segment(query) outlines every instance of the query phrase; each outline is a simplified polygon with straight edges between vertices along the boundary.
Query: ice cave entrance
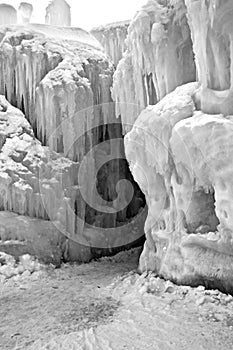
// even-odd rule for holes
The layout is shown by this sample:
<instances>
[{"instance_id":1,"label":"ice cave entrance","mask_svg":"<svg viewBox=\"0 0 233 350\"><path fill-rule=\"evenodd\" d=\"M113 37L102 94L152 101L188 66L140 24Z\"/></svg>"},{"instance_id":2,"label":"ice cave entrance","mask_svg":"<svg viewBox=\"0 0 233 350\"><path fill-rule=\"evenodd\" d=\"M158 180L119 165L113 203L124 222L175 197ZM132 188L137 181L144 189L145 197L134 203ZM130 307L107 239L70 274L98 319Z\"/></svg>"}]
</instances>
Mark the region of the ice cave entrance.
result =
<instances>
[{"instance_id":1,"label":"ice cave entrance","mask_svg":"<svg viewBox=\"0 0 233 350\"><path fill-rule=\"evenodd\" d=\"M116 200L119 195L117 192L117 185L119 181L126 180L129 186L132 186L133 190L133 198L128 202L127 193L124 193L127 205L122 209L113 214L102 213L95 210L87 204L86 207L85 223L99 227L110 228L122 226L127 222L134 218L146 204L145 198L138 185L134 180L124 153L124 140L122 134L122 127L121 123L110 123L110 124L97 127L92 130L92 147L94 143L98 145L95 157L97 159L102 155L106 156L106 160L98 169L96 179L96 186L98 193L105 201L110 203L115 200ZM119 157L108 160L110 144L111 140L118 140L117 144ZM124 191L127 192L127 185ZM84 137L87 138L86 134Z\"/></svg>"}]
</instances>

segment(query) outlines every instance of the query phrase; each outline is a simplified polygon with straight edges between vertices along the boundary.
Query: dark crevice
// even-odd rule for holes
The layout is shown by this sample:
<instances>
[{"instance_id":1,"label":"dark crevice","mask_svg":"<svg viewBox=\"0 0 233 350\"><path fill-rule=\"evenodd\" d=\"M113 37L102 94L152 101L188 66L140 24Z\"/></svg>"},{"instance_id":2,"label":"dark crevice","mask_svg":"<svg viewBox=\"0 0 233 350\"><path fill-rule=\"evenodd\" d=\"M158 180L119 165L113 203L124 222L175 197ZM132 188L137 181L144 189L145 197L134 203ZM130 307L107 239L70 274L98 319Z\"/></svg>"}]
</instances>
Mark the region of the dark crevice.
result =
<instances>
[{"instance_id":1,"label":"dark crevice","mask_svg":"<svg viewBox=\"0 0 233 350\"><path fill-rule=\"evenodd\" d=\"M202 233L213 232L217 231L217 227L219 224L219 220L216 215L215 210L215 204L214 189L210 188L207 194L202 187L197 191L193 192L191 201L186 217L187 233Z\"/></svg>"},{"instance_id":2,"label":"dark crevice","mask_svg":"<svg viewBox=\"0 0 233 350\"><path fill-rule=\"evenodd\" d=\"M132 186L133 192L132 198L123 209L118 211L115 213L102 213L98 211L86 204L85 222L90 225L98 227L110 228L122 226L127 222L132 220L140 211L141 209L145 207L145 198L138 185L134 180L124 155L124 143L122 135L122 125L119 123L112 123L114 124L103 125L93 129L91 133L94 137L91 143L92 147L105 142L106 146L108 145L107 141L117 139L120 153L122 158L119 158L108 160L98 169L96 181L96 188L99 195L106 201L110 203L116 199L120 195L117 191L117 185L120 180L127 180L127 186ZM90 151L86 148L86 152ZM82 136L86 138L86 135Z\"/></svg>"}]
</instances>

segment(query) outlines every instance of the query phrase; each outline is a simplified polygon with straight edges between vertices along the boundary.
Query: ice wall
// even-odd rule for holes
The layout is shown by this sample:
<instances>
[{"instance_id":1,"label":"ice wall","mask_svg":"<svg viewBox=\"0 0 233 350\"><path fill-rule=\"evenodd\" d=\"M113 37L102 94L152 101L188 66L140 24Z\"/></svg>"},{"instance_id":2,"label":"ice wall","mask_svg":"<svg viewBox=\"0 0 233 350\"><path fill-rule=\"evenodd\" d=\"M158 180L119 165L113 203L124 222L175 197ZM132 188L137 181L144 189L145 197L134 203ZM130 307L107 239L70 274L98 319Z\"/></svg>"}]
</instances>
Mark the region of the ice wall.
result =
<instances>
[{"instance_id":1,"label":"ice wall","mask_svg":"<svg viewBox=\"0 0 233 350\"><path fill-rule=\"evenodd\" d=\"M32 125L34 125L40 139L51 148L59 152L63 152L72 159L78 160L82 159L85 149L78 144L77 139L77 130L79 130L79 138L83 137L86 131L92 132L92 127L114 122L114 106L111 99L110 88L112 83L113 67L109 63L101 52L96 52L96 57L92 59L87 50L83 56L79 54L79 58L75 58L75 51L73 58L65 58L55 69L50 71L40 82L36 90L35 113ZM61 124L65 117L66 119L63 130L56 129L55 126Z\"/></svg>"},{"instance_id":2,"label":"ice wall","mask_svg":"<svg viewBox=\"0 0 233 350\"><path fill-rule=\"evenodd\" d=\"M125 131L130 130L136 118L141 110L150 104L155 104L176 87L186 82L195 81L196 76L195 69L190 32L186 16L186 8L182 0L176 1L165 1L149 0L135 16L130 25L128 30L127 45L127 50L125 56L120 62L115 73L112 96L117 103L116 116L121 115L122 120L125 125Z\"/></svg>"},{"instance_id":3,"label":"ice wall","mask_svg":"<svg viewBox=\"0 0 233 350\"><path fill-rule=\"evenodd\" d=\"M60 236L63 236L61 240L66 238L65 231L68 237L80 233L74 225L72 227L72 215L66 215L70 208L75 208L75 203L78 202L81 209L80 196L76 182L76 174L78 170L78 164L67 159L54 152L50 151L48 147L43 147L35 137L31 127L22 112L10 105L3 96L0 96L0 212L13 212L25 216L24 218L18 220L20 225L25 227L25 235L28 230L27 225L31 227L31 236L39 234L40 227L46 227L46 223L42 223L30 221L27 217L33 217L50 221L54 223L47 225L48 232L54 232L50 238L43 234L45 240L48 239L52 241L55 237L57 241ZM24 235L24 231L17 228L12 233L12 227L14 220L5 221L3 213L1 221L0 230L0 239L4 241L15 240L26 241L30 238ZM35 245L31 242L32 247L29 252L33 254L33 250L38 245L43 246L43 239L37 236ZM85 247L85 241L83 238L82 242Z\"/></svg>"},{"instance_id":4,"label":"ice wall","mask_svg":"<svg viewBox=\"0 0 233 350\"><path fill-rule=\"evenodd\" d=\"M71 26L71 16L70 7L68 3L64 0L52 0L46 9L46 12L45 23L50 25L59 26Z\"/></svg>"},{"instance_id":5,"label":"ice wall","mask_svg":"<svg viewBox=\"0 0 233 350\"><path fill-rule=\"evenodd\" d=\"M139 265L141 271L155 271L158 275L182 284L203 285L210 288L218 288L225 292L233 293L233 261L232 254L233 248L232 203L232 145L233 131L232 108L232 63L232 16L233 6L231 1L196 1L186 0L188 22L190 26L196 65L198 82L182 85L164 97L156 104L148 107L140 113L132 129L125 137L125 149L132 173L145 195L148 206L148 214L145 225L146 241ZM166 62L166 48L160 59ZM129 113L128 121L133 122ZM166 84L166 76L164 76L164 87ZM163 64L159 68L163 71Z\"/></svg>"},{"instance_id":6,"label":"ice wall","mask_svg":"<svg viewBox=\"0 0 233 350\"><path fill-rule=\"evenodd\" d=\"M24 116L22 112L10 105L3 96L0 96L0 215L1 219L0 228L0 250L16 256L27 253L35 255L41 260L59 265L62 260L88 261L92 258L106 254L117 249L140 239L143 231L143 223L145 219L145 211L123 227L114 228L114 217L112 219L113 227L103 226L103 220L108 221L108 216L98 217L94 214L93 219L102 221L102 225L98 226L86 220L87 205L78 181L78 176L80 164L70 160L42 145L35 137L30 125ZM88 178L88 173L92 170L87 168L85 174L85 184L91 187L93 179L90 173ZM106 176L111 176L110 169ZM120 170L116 166L115 173ZM106 181L103 185L108 188Z\"/></svg>"},{"instance_id":7,"label":"ice wall","mask_svg":"<svg viewBox=\"0 0 233 350\"><path fill-rule=\"evenodd\" d=\"M232 93L233 85L233 50L232 45L233 39L233 33L232 20L233 10L232 1L209 0L204 2L200 0L198 1L185 0L187 8L188 21L191 29L198 79L202 84L202 89L199 96L202 110L211 113L221 113L228 115L233 113Z\"/></svg>"},{"instance_id":8,"label":"ice wall","mask_svg":"<svg viewBox=\"0 0 233 350\"><path fill-rule=\"evenodd\" d=\"M8 35L6 35L7 30L2 28L2 39L0 46L0 93L6 96L9 101L24 112L30 123L31 123L35 112L35 95L36 87L46 74L57 66L62 61L62 57L60 53L56 51L56 44L50 49L51 45L46 43L43 35L36 34L29 29L17 29L11 28Z\"/></svg>"},{"instance_id":9,"label":"ice wall","mask_svg":"<svg viewBox=\"0 0 233 350\"><path fill-rule=\"evenodd\" d=\"M24 116L22 112L12 106L1 96L0 126L1 136L0 161L1 161L1 178L0 185L1 189L0 204L0 209L4 211L11 211L23 215L45 219L50 217L52 221L55 220L59 212L64 210L65 203L56 198L60 190L62 171L66 176L66 181L73 190L75 190L75 174L77 171L78 164L60 156L54 152L50 151L48 147L43 147L40 142L36 139L30 125ZM42 195L40 197L40 191L42 191Z\"/></svg>"},{"instance_id":10,"label":"ice wall","mask_svg":"<svg viewBox=\"0 0 233 350\"><path fill-rule=\"evenodd\" d=\"M125 41L127 36L127 32L129 25L129 21L121 21L123 22L118 22L109 24L105 26L98 27L91 30L91 32L101 44L103 47L106 53L112 60L115 66L117 66L117 65L123 56L123 54L126 50L126 45Z\"/></svg>"},{"instance_id":11,"label":"ice wall","mask_svg":"<svg viewBox=\"0 0 233 350\"><path fill-rule=\"evenodd\" d=\"M0 92L5 95L10 102L23 111L35 131L36 135L40 135L42 141L46 143L46 133L51 136L51 131L64 113L68 105L67 119L79 111L97 104L111 102L110 87L112 83L113 67L101 50L99 43L86 32L79 29L75 30L54 28L50 32L48 27L40 25L31 25L24 28L20 27L2 29L2 40L0 46ZM54 112L54 125L45 125L44 120L48 114L51 119ZM103 113L103 119L106 121L108 111L112 117L114 112L106 109ZM54 95L58 94L62 106L58 108ZM52 108L57 108L56 112ZM53 147L57 150L57 146Z\"/></svg>"},{"instance_id":12,"label":"ice wall","mask_svg":"<svg viewBox=\"0 0 233 350\"><path fill-rule=\"evenodd\" d=\"M6 4L2 3L1 5L0 3L0 25L8 25L17 23L17 12L14 7L8 4Z\"/></svg>"},{"instance_id":13,"label":"ice wall","mask_svg":"<svg viewBox=\"0 0 233 350\"><path fill-rule=\"evenodd\" d=\"M16 138L13 143L11 135L0 152L4 159L12 148L17 161L7 160L3 167L2 190L0 194L1 210L8 211L57 223L66 237L68 235L73 243L69 243L69 257L76 241L78 248L73 254L76 258L81 246L88 247L87 254L82 260L108 252L136 241L143 236L144 212L138 216L145 204L138 187L133 180L125 160L121 122L116 119L110 90L114 69L110 59L106 56L97 40L88 33L80 29L55 27L29 24L25 26L2 28L1 33L2 39L0 47L0 89L12 104L25 112L27 129L31 125L30 134L36 146L31 161L33 165L27 163L32 173L24 169L25 149L33 149L31 137L28 145ZM17 190L12 190L11 176L19 180L20 184L16 186ZM12 169L5 182L6 173L12 164ZM38 189L38 179L45 177ZM13 118L6 122L13 123ZM40 153L43 160L40 163Z\"/></svg>"},{"instance_id":14,"label":"ice wall","mask_svg":"<svg viewBox=\"0 0 233 350\"><path fill-rule=\"evenodd\" d=\"M140 260L140 271L153 270L161 276L179 283L195 285L202 284L212 288L216 287L224 291L233 292L232 274L233 268L232 250L233 246L232 205L232 149L233 121L231 116L225 117L221 114L211 115L196 109L197 104L196 97L200 87L198 83L192 83L178 88L173 93L169 94L156 105L149 107L141 113L134 125L133 129L125 137L126 154L134 177L145 194L149 210L145 226L145 230L147 239Z\"/></svg>"}]
</instances>

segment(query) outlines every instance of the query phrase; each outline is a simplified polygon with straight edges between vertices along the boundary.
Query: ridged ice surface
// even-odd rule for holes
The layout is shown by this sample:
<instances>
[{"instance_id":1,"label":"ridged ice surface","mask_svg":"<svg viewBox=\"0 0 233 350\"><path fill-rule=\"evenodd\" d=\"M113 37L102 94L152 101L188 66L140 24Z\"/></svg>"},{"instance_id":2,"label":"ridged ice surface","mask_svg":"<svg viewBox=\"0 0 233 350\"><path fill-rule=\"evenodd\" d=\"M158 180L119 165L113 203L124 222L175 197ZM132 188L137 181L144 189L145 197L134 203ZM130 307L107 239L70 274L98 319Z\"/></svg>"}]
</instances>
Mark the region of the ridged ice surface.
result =
<instances>
[{"instance_id":1,"label":"ridged ice surface","mask_svg":"<svg viewBox=\"0 0 233 350\"><path fill-rule=\"evenodd\" d=\"M78 85L88 85L88 79L91 78L91 72L97 66L98 71L96 73L97 77L100 81L95 83L97 92L102 80L99 74L106 75L109 80L103 88L107 89L111 82L112 68L102 52L99 44L93 37L83 30L70 28L65 29L41 25L31 25L26 27L20 26L5 28L1 28L0 61L0 69L1 73L0 86L0 92L6 96L11 103L24 111L34 130L38 129L38 133L46 133L42 126L37 126L36 121L46 112L38 109L37 101L40 97L40 93L36 97L36 91L37 87L43 89L43 85L42 81L50 71L60 67L60 70L53 72L53 80L57 80L61 84L64 79L69 90L69 84L73 84L73 89L78 89ZM84 106L80 105L79 110L89 106L88 102ZM87 75L84 70L86 65L89 69ZM51 80L51 90L56 93ZM79 102L73 101L74 109ZM91 107L94 103L92 95L91 95ZM46 102L43 108L47 108ZM89 95L93 94L90 90Z\"/></svg>"},{"instance_id":2,"label":"ridged ice surface","mask_svg":"<svg viewBox=\"0 0 233 350\"><path fill-rule=\"evenodd\" d=\"M231 277L233 268L232 201L232 150L233 124L231 116L225 117L221 114L212 115L196 110L196 102L195 97L200 88L198 83L191 83L176 89L173 93L169 94L156 105L149 107L140 114L131 132L126 135L125 139L126 153L133 174L146 196L149 211L145 226L147 241L140 259L140 270L154 270L160 275L180 283L196 284L201 283L211 286L216 286L224 290L233 291L233 286Z\"/></svg>"},{"instance_id":3,"label":"ridged ice surface","mask_svg":"<svg viewBox=\"0 0 233 350\"><path fill-rule=\"evenodd\" d=\"M142 109L149 104L155 104L160 100L168 93L181 84L195 80L195 69L190 32L186 16L186 9L182 0L169 2L150 0L137 12L128 29L127 44L127 51L123 58L120 62L115 73L112 96L117 103L116 115L121 117L126 131L130 130L136 118Z\"/></svg>"},{"instance_id":4,"label":"ridged ice surface","mask_svg":"<svg viewBox=\"0 0 233 350\"><path fill-rule=\"evenodd\" d=\"M126 50L126 42L127 32L130 22L131 21L125 21L113 23L103 26L98 27L91 30L91 32L101 44L107 54L112 60L116 67L123 55Z\"/></svg>"},{"instance_id":5,"label":"ridged ice surface","mask_svg":"<svg viewBox=\"0 0 233 350\"><path fill-rule=\"evenodd\" d=\"M145 218L145 212L136 217L144 203L128 169L125 159L120 121L116 120L110 90L114 68L110 60L103 51L101 45L93 36L79 28L62 28L43 25L1 27L0 32L0 91L12 105L21 109L22 113L5 101L8 110L2 112L2 147L0 155L3 159L0 202L2 211L11 211L18 214L55 222L58 229L66 236L72 237L75 257L80 245L85 247L85 256L81 256L81 260L85 261L94 256L90 252L91 246L98 250L97 255L101 255L102 250L108 251L112 249L130 244L143 236L143 225ZM123 228L125 222L135 217L134 220Z\"/></svg>"},{"instance_id":6,"label":"ridged ice surface","mask_svg":"<svg viewBox=\"0 0 233 350\"><path fill-rule=\"evenodd\" d=\"M75 200L75 174L79 165L49 150L49 148L42 146L40 142L36 139L30 125L20 110L13 107L1 96L0 105L1 105L0 118L0 137L1 141L0 156L0 209L3 211L11 211L23 215L45 219L50 218L51 221L61 219L60 214L64 218L64 212L66 205L66 201ZM70 191L66 198L59 197L61 194L62 178L64 175L66 179L67 187Z\"/></svg>"},{"instance_id":7,"label":"ridged ice surface","mask_svg":"<svg viewBox=\"0 0 233 350\"><path fill-rule=\"evenodd\" d=\"M136 14L128 29L127 50L114 75L114 79L112 95L117 104L116 114L121 116L125 133L125 151L133 175L146 197L148 208L148 214L145 226L146 241L139 265L141 271L151 270L163 277L181 283L197 285L201 283L211 287L215 286L225 291L233 291L232 273L233 269L232 184L232 110L232 44L232 19L233 7L231 1L172 0L168 1L151 0Z\"/></svg>"},{"instance_id":8,"label":"ridged ice surface","mask_svg":"<svg viewBox=\"0 0 233 350\"><path fill-rule=\"evenodd\" d=\"M202 87L199 98L202 110L208 113L222 113L228 115L233 113L232 95L233 83L233 55L232 40L233 32L232 21L233 9L231 0L222 1L214 0L204 2L200 0L196 1L186 0L188 22L190 27L195 55L195 60L198 78L202 83Z\"/></svg>"}]
</instances>

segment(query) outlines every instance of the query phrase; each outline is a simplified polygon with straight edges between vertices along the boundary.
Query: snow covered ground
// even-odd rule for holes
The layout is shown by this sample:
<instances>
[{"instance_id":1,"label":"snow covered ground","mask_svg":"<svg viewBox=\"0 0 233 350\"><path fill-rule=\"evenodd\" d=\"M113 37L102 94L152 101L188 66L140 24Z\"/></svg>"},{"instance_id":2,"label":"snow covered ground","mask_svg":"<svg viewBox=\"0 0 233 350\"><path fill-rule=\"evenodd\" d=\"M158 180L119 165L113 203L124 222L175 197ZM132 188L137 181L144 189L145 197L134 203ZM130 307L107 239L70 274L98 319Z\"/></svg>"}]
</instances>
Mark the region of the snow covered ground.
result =
<instances>
[{"instance_id":1,"label":"snow covered ground","mask_svg":"<svg viewBox=\"0 0 233 350\"><path fill-rule=\"evenodd\" d=\"M15 25L10 27L12 32L15 28L16 33L21 30L25 32L26 30L30 33L37 33L44 35L48 41L48 38L55 38L64 41L66 40L70 42L75 41L76 45L81 44L87 45L99 50L103 50L103 49L99 42L88 32L80 28L76 27L65 27L53 26L42 24L27 24L27 26L23 25Z\"/></svg>"},{"instance_id":2,"label":"snow covered ground","mask_svg":"<svg viewBox=\"0 0 233 350\"><path fill-rule=\"evenodd\" d=\"M19 270L18 274L2 278L0 290L0 348L6 350L40 350L44 349L55 350L81 349L90 350L135 350L139 349L180 350L184 349L195 350L207 349L220 350L231 350L233 341L233 297L221 293L216 290L207 290L202 286L196 288L177 286L158 278L152 274L138 275L137 270L140 248L126 252L122 252L114 257L101 259L88 264L76 265L63 265L61 269L39 266L28 258L21 259L20 263L15 265L14 261L9 257L5 259L1 257L0 275L3 276L7 268L13 264Z\"/></svg>"}]
</instances>

